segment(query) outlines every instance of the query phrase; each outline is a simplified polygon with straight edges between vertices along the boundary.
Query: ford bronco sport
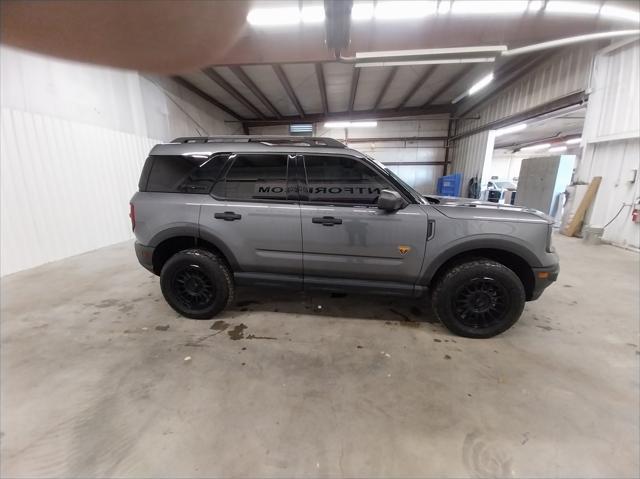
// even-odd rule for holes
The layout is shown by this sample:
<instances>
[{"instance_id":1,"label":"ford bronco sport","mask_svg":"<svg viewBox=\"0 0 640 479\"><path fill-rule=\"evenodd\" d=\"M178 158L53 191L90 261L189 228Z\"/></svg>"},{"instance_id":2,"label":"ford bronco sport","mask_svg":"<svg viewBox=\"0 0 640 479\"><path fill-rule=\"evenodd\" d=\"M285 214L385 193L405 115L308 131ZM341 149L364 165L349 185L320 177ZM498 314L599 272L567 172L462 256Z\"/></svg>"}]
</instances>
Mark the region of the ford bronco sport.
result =
<instances>
[{"instance_id":1,"label":"ford bronco sport","mask_svg":"<svg viewBox=\"0 0 640 479\"><path fill-rule=\"evenodd\" d=\"M138 191L131 200L131 219L136 238L135 249L140 264L160 277L161 290L168 304L183 316L199 319L211 318L232 301L235 285L276 286L308 290L315 289L418 297L429 294L436 317L453 332L466 337L487 338L503 332L519 319L526 301L534 300L558 277L558 258L551 245L552 220L536 210L456 198L423 197L381 164L331 138L297 137L232 136L201 138L181 138L154 147L143 168Z\"/></svg>"}]
</instances>

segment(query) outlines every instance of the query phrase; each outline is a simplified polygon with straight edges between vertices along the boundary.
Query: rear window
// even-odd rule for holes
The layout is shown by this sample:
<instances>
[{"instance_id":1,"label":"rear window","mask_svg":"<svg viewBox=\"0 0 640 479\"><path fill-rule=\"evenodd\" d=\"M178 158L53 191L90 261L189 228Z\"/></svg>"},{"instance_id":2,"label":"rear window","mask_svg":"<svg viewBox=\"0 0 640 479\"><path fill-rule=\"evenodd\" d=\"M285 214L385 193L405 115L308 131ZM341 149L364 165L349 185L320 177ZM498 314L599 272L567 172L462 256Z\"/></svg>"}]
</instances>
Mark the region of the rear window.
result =
<instances>
[{"instance_id":1,"label":"rear window","mask_svg":"<svg viewBox=\"0 0 640 479\"><path fill-rule=\"evenodd\" d=\"M200 157L186 156L163 156L150 156L143 170L143 177L146 173L148 177L144 189L142 178L140 184L141 191L175 193L196 193L205 194L209 192L224 166L227 155L217 155L209 159Z\"/></svg>"}]
</instances>

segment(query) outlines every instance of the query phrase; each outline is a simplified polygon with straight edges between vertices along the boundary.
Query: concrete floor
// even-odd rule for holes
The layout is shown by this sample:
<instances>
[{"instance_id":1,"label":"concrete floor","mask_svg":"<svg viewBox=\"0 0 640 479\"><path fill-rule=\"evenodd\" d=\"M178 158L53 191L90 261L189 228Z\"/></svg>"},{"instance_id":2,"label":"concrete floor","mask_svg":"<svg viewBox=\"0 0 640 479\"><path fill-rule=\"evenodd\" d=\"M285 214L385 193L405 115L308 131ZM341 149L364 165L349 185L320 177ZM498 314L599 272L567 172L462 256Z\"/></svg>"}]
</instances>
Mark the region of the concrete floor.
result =
<instances>
[{"instance_id":1,"label":"concrete floor","mask_svg":"<svg viewBox=\"0 0 640 479\"><path fill-rule=\"evenodd\" d=\"M559 237L554 240L563 260L560 280L537 302L529 303L520 322L503 336L489 340L470 340L453 336L433 320L423 302L357 296L301 295L250 290L239 290L236 304L214 321L194 321L177 316L162 299L157 278L138 266L128 242L3 278L2 287L2 415L1 460L3 477L83 476L152 477L314 477L636 477L639 473L639 259L635 253L607 246L585 246L580 240Z\"/></svg>"}]
</instances>

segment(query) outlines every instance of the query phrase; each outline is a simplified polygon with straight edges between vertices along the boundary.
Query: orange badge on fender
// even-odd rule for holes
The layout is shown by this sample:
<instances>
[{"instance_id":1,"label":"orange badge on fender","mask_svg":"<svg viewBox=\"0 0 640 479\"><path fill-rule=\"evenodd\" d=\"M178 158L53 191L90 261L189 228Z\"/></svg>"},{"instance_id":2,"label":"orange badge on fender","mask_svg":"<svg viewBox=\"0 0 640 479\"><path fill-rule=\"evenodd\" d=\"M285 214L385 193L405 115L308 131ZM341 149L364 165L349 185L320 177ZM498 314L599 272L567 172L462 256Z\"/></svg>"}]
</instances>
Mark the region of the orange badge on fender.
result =
<instances>
[{"instance_id":1,"label":"orange badge on fender","mask_svg":"<svg viewBox=\"0 0 640 479\"><path fill-rule=\"evenodd\" d=\"M411 248L410 246L401 245L397 247L401 255L404 255L409 252Z\"/></svg>"}]
</instances>

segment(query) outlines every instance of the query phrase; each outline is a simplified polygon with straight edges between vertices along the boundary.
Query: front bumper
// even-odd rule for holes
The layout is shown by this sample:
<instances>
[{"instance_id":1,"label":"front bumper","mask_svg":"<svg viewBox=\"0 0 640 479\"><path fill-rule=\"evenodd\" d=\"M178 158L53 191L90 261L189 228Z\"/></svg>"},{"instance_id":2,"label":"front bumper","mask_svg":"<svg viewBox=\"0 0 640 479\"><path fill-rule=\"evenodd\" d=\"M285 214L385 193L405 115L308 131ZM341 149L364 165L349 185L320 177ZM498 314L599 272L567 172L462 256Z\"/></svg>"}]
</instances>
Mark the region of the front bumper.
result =
<instances>
[{"instance_id":1,"label":"front bumper","mask_svg":"<svg viewBox=\"0 0 640 479\"><path fill-rule=\"evenodd\" d=\"M560 268L558 263L548 267L533 268L534 278L534 286L530 300L534 300L538 299L544 290L554 282L557 280Z\"/></svg>"},{"instance_id":2,"label":"front bumper","mask_svg":"<svg viewBox=\"0 0 640 479\"><path fill-rule=\"evenodd\" d=\"M135 241L135 250L137 258L140 264L148 270L154 273L153 264L153 257L154 247L146 246L139 243Z\"/></svg>"}]
</instances>

